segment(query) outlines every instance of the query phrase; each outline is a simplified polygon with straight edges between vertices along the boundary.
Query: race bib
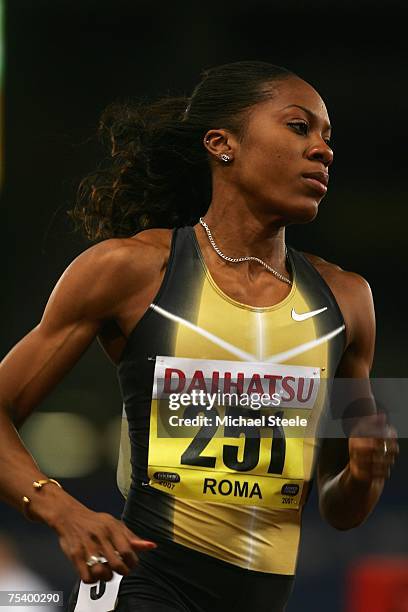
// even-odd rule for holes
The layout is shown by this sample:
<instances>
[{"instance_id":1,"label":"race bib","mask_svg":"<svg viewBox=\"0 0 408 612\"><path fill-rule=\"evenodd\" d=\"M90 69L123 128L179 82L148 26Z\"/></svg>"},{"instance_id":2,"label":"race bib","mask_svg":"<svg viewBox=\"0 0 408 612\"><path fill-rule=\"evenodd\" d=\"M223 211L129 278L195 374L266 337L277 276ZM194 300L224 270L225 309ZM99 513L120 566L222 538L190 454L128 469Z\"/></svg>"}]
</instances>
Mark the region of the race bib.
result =
<instances>
[{"instance_id":1,"label":"race bib","mask_svg":"<svg viewBox=\"0 0 408 612\"><path fill-rule=\"evenodd\" d=\"M101 580L93 584L86 584L82 581L80 581L79 589L76 602L71 612L113 612L117 605L119 588L123 576L113 571L113 576L111 580L107 582Z\"/></svg>"},{"instance_id":2,"label":"race bib","mask_svg":"<svg viewBox=\"0 0 408 612\"><path fill-rule=\"evenodd\" d=\"M299 508L305 476L304 460L305 438L310 439L315 422L313 417L319 404L320 368L265 363L181 358L158 355L155 367L151 409L148 472L150 486L178 497L196 500L261 506L269 508Z\"/></svg>"}]
</instances>

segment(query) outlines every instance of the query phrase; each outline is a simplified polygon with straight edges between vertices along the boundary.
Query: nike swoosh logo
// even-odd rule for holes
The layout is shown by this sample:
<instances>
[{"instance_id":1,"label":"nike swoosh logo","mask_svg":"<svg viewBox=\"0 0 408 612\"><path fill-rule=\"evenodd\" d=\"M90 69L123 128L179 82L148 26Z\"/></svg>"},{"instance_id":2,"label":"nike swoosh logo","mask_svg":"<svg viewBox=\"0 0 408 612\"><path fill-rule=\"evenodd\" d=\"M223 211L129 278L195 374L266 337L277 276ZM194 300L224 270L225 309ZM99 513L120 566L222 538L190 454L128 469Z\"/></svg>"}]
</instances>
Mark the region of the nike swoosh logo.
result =
<instances>
[{"instance_id":1,"label":"nike swoosh logo","mask_svg":"<svg viewBox=\"0 0 408 612\"><path fill-rule=\"evenodd\" d=\"M326 308L328 307L323 307L323 308L303 313L296 313L295 309L293 307L291 311L291 316L293 320L298 321L302 321L306 320L323 312L328 309Z\"/></svg>"}]
</instances>

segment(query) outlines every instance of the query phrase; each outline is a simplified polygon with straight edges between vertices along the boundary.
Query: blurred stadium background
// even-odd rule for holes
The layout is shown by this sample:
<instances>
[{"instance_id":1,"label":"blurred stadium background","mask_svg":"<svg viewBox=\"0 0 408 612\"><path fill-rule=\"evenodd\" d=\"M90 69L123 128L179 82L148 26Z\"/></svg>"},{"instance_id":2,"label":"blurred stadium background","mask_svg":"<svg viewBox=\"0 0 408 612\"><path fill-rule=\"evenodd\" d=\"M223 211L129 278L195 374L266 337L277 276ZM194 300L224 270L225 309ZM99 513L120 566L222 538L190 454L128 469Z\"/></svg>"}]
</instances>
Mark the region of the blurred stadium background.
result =
<instances>
[{"instance_id":1,"label":"blurred stadium background","mask_svg":"<svg viewBox=\"0 0 408 612\"><path fill-rule=\"evenodd\" d=\"M307 250L363 275L372 285L378 318L377 352L372 376L396 378L406 376L406 349L408 338L404 292L406 253L406 134L407 58L402 1L326 3L315 0L305 4L264 0L189 3L118 0L0 1L1 148L2 276L1 306L2 310L1 357L38 322L51 289L67 264L88 245L73 232L65 211L71 205L79 179L94 167L101 154L93 136L101 110L113 100L143 96L150 98L169 93L189 93L205 67L243 59L259 59L286 66L311 82L326 99L332 122L335 157L330 190L313 225L288 229L288 241L297 248ZM408 504L406 440L401 440L401 457L373 515L359 529L340 533L323 523L318 514L315 489L304 512L304 528L297 580L287 612L408 612ZM23 429L23 438L45 471L60 479L69 491L93 508L120 515L122 499L114 484L121 405L114 369L95 344ZM0 503L0 583L10 567L25 568L67 596L76 578L53 533L43 526L28 523L13 510Z\"/></svg>"}]
</instances>

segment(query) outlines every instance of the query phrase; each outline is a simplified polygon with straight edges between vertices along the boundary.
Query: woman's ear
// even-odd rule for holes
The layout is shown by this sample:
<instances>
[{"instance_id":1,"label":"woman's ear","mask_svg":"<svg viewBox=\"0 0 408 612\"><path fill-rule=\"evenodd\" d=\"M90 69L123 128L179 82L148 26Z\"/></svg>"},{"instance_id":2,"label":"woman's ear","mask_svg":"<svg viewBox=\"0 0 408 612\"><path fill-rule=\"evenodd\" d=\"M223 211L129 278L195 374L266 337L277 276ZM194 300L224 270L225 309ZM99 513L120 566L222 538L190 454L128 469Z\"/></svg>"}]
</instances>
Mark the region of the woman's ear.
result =
<instances>
[{"instance_id":1,"label":"woman's ear","mask_svg":"<svg viewBox=\"0 0 408 612\"><path fill-rule=\"evenodd\" d=\"M225 162L233 161L234 157L234 149L231 136L228 131L221 129L218 130L214 129L208 131L205 135L203 143L208 152L212 157Z\"/></svg>"}]
</instances>

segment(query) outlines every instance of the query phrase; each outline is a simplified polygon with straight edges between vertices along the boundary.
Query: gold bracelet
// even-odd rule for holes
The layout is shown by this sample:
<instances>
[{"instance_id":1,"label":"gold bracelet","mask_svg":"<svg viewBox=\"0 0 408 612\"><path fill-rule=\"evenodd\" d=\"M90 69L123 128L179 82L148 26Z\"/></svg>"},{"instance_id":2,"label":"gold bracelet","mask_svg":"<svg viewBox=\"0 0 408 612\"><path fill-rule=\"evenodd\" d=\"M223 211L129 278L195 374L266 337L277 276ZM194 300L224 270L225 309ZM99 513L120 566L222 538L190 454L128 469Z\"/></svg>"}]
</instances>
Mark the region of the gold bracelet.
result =
<instances>
[{"instance_id":1,"label":"gold bracelet","mask_svg":"<svg viewBox=\"0 0 408 612\"><path fill-rule=\"evenodd\" d=\"M37 480L32 483L34 489L40 490L45 485L50 483L57 485L60 489L63 486L56 480L52 478L47 479ZM30 507L31 499L26 496L22 496L23 505L22 510L23 514L27 519L32 521L34 520L30 514Z\"/></svg>"}]
</instances>

